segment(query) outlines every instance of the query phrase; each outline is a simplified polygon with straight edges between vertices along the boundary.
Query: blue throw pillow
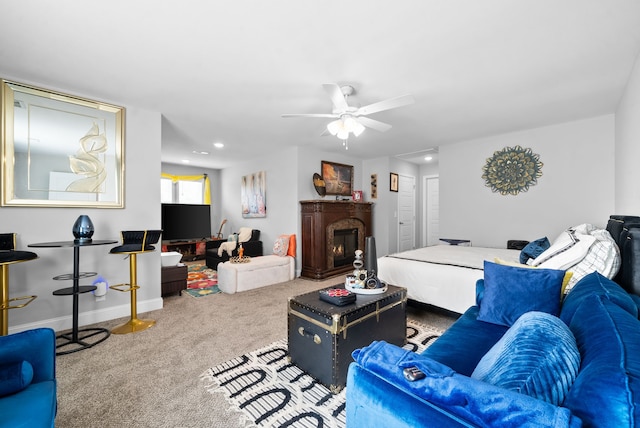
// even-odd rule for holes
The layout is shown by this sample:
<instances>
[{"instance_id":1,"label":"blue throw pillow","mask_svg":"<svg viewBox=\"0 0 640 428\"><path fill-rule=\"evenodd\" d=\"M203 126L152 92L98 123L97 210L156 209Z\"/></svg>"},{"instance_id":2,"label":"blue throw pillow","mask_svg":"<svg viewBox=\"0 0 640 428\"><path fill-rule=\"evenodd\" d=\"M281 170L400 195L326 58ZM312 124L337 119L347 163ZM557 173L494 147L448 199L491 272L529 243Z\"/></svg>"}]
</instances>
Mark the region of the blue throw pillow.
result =
<instances>
[{"instance_id":1,"label":"blue throw pillow","mask_svg":"<svg viewBox=\"0 0 640 428\"><path fill-rule=\"evenodd\" d=\"M567 326L558 318L550 314L539 312L528 312L521 316L505 334L479 362L471 377L485 382L540 399L555 405L560 405L577 376L580 365L580 355L574 336Z\"/></svg>"},{"instance_id":2,"label":"blue throw pillow","mask_svg":"<svg viewBox=\"0 0 640 428\"><path fill-rule=\"evenodd\" d=\"M484 291L478 316L478 320L510 327L520 316L527 312L534 311L546 312L558 316L560 309L562 282L566 271L549 269L534 269L498 264L484 261Z\"/></svg>"},{"instance_id":3,"label":"blue throw pillow","mask_svg":"<svg viewBox=\"0 0 640 428\"><path fill-rule=\"evenodd\" d=\"M0 365L0 397L16 393L27 387L31 382L33 378L33 369L31 365L28 361L19 361Z\"/></svg>"},{"instance_id":4,"label":"blue throw pillow","mask_svg":"<svg viewBox=\"0 0 640 428\"><path fill-rule=\"evenodd\" d=\"M544 237L531 242L524 247L521 251L519 259L520 263L526 264L529 259L535 259L546 250L550 247L550 243L547 237Z\"/></svg>"}]
</instances>

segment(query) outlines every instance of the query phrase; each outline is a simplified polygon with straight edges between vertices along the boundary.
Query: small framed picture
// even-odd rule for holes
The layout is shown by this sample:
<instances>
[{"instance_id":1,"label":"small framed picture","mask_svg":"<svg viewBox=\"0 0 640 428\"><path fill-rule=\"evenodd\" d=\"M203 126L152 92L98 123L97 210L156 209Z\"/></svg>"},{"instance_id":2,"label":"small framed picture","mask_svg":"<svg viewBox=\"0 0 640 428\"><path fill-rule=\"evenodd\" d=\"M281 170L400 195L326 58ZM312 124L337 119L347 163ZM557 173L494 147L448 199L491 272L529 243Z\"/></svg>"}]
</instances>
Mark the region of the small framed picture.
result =
<instances>
[{"instance_id":1,"label":"small framed picture","mask_svg":"<svg viewBox=\"0 0 640 428\"><path fill-rule=\"evenodd\" d=\"M398 174L396 173L390 173L390 191L394 192L398 192Z\"/></svg>"},{"instance_id":2,"label":"small framed picture","mask_svg":"<svg viewBox=\"0 0 640 428\"><path fill-rule=\"evenodd\" d=\"M363 192L360 190L357 190L353 191L352 197L354 201L362 201L363 199Z\"/></svg>"},{"instance_id":3,"label":"small framed picture","mask_svg":"<svg viewBox=\"0 0 640 428\"><path fill-rule=\"evenodd\" d=\"M376 199L377 197L377 174L371 174L371 197L372 199Z\"/></svg>"}]
</instances>

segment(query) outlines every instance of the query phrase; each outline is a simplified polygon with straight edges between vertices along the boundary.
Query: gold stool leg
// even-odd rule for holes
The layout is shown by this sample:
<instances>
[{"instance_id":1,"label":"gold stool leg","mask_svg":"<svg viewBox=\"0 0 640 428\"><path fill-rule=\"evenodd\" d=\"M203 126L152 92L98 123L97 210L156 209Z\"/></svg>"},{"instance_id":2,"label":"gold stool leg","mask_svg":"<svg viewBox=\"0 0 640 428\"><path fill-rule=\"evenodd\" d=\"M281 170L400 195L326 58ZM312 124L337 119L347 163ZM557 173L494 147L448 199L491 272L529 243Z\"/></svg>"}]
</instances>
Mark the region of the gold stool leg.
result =
<instances>
[{"instance_id":1,"label":"gold stool leg","mask_svg":"<svg viewBox=\"0 0 640 428\"><path fill-rule=\"evenodd\" d=\"M17 262L5 263L0 264L0 336L4 336L8 335L8 313L9 309L23 308L32 302L37 296L34 295L30 296L25 296L13 298L9 298L9 265L13 263L17 263L21 261L15 261ZM24 302L16 305L14 302Z\"/></svg>"},{"instance_id":2,"label":"gold stool leg","mask_svg":"<svg viewBox=\"0 0 640 428\"><path fill-rule=\"evenodd\" d=\"M131 319L126 323L113 329L111 333L118 334L127 334L145 330L156 324L155 320L142 320L137 318L137 290L139 287L137 284L137 254L131 252L130 257L130 288L131 304L130 302L131 310Z\"/></svg>"},{"instance_id":3,"label":"gold stool leg","mask_svg":"<svg viewBox=\"0 0 640 428\"><path fill-rule=\"evenodd\" d=\"M8 264L2 264L1 267L0 290L0 303L1 307L0 328L0 335L4 336L8 335L8 320L9 298L9 293L8 286L9 288L8 268Z\"/></svg>"}]
</instances>

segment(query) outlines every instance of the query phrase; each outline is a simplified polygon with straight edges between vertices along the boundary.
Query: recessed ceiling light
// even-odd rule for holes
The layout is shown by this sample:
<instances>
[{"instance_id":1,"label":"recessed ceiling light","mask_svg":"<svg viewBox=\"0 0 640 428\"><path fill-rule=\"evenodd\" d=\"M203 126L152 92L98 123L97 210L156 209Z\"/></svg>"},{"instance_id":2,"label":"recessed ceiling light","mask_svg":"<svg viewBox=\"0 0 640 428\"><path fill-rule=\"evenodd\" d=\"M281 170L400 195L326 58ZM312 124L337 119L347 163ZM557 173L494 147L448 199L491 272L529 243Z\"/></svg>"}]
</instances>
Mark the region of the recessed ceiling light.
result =
<instances>
[{"instance_id":1,"label":"recessed ceiling light","mask_svg":"<svg viewBox=\"0 0 640 428\"><path fill-rule=\"evenodd\" d=\"M189 163L191 162L187 159L183 159L182 162L183 163Z\"/></svg>"},{"instance_id":2,"label":"recessed ceiling light","mask_svg":"<svg viewBox=\"0 0 640 428\"><path fill-rule=\"evenodd\" d=\"M430 161L434 158L431 156L425 156L424 160L426 161Z\"/></svg>"},{"instance_id":3,"label":"recessed ceiling light","mask_svg":"<svg viewBox=\"0 0 640 428\"><path fill-rule=\"evenodd\" d=\"M214 147L218 148L219 149L223 148L224 146L224 144L220 142L216 142L215 144L214 142Z\"/></svg>"},{"instance_id":4,"label":"recessed ceiling light","mask_svg":"<svg viewBox=\"0 0 640 428\"><path fill-rule=\"evenodd\" d=\"M209 153L210 152L202 151L194 151L196 150L192 151L192 153L197 154L204 155L208 155Z\"/></svg>"}]
</instances>

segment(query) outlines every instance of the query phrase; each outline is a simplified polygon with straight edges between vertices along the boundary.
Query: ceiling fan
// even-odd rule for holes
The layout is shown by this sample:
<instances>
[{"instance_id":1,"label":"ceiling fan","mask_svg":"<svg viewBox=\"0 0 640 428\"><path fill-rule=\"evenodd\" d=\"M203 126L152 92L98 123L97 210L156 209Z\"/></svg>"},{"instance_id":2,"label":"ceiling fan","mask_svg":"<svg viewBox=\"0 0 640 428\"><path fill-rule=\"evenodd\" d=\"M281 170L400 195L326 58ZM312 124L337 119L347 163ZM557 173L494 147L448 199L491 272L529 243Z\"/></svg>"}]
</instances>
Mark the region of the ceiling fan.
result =
<instances>
[{"instance_id":1,"label":"ceiling fan","mask_svg":"<svg viewBox=\"0 0 640 428\"><path fill-rule=\"evenodd\" d=\"M333 135L343 140L347 140L351 132L357 137L364 131L365 127L369 128L382 132L388 131L392 126L389 124L367 117L367 115L403 106L414 103L414 98L410 95L405 95L370 104L362 107L349 106L347 102L348 97L356 92L353 86L347 85L340 86L337 84L323 84L323 87L330 97L333 104L333 108L332 113L304 114L282 114L283 118L292 117L300 117L331 118L336 119L327 125L327 131Z\"/></svg>"}]
</instances>

